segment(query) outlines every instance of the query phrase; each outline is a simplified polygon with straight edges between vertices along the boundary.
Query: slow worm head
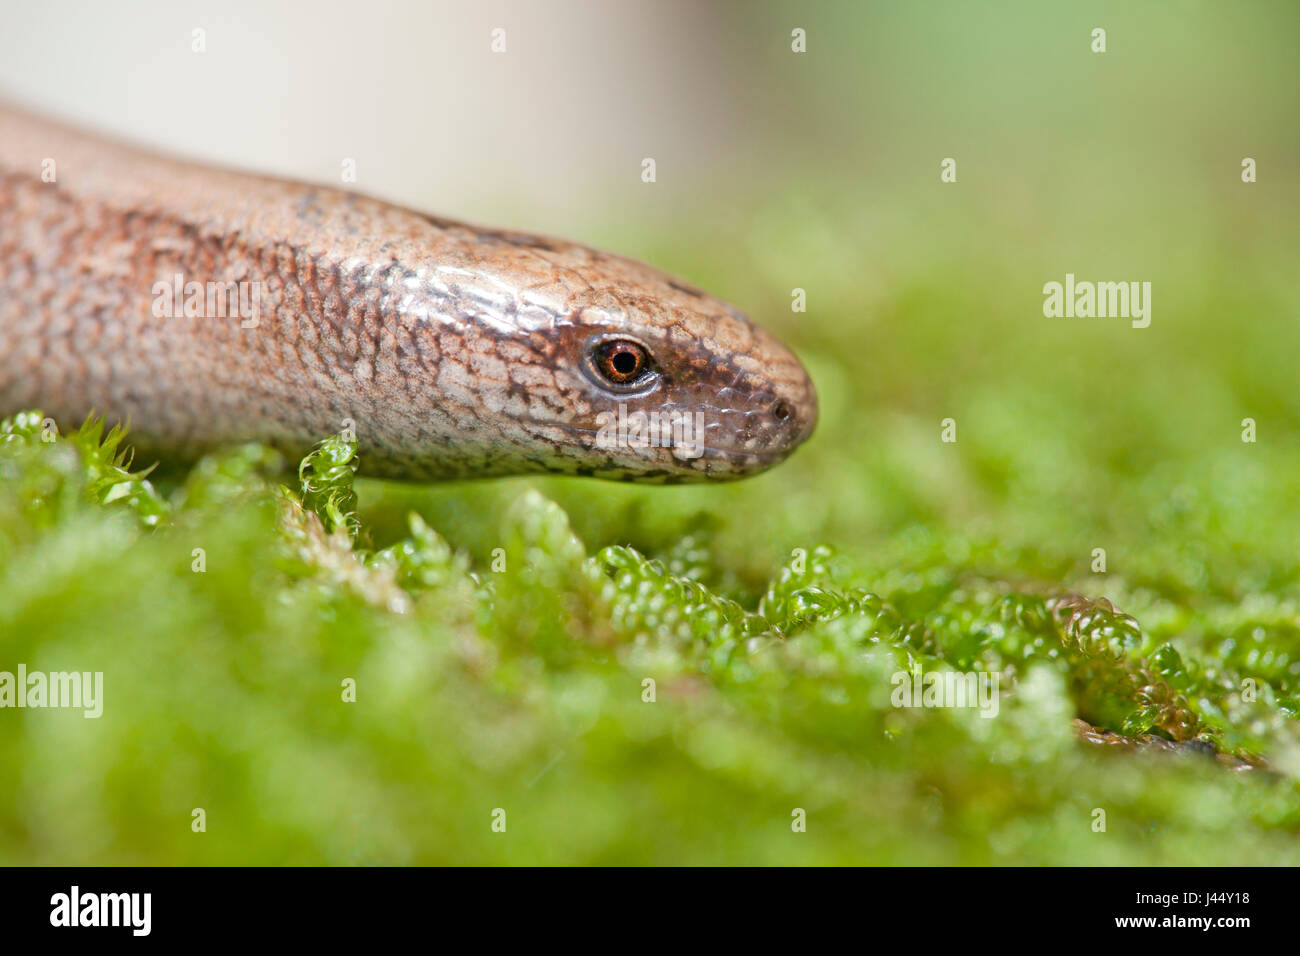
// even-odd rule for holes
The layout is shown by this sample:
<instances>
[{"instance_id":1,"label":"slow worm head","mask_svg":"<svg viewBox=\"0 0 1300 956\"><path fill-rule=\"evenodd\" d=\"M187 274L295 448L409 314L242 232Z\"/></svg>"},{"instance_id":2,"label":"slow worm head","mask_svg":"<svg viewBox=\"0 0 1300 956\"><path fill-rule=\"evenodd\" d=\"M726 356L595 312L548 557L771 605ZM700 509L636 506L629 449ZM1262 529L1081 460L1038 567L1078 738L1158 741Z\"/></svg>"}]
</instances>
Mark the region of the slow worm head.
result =
<instances>
[{"instance_id":1,"label":"slow worm head","mask_svg":"<svg viewBox=\"0 0 1300 956\"><path fill-rule=\"evenodd\" d=\"M35 406L72 425L94 412L130 422L134 439L147 450L188 455L228 442L258 439L298 454L324 435L354 428L365 473L420 479L554 472L658 482L737 478L785 459L812 431L818 414L815 390L799 361L780 342L726 303L639 262L542 236L485 229L429 216L341 190L222 170L153 155L0 107L0 413Z\"/></svg>"}]
</instances>

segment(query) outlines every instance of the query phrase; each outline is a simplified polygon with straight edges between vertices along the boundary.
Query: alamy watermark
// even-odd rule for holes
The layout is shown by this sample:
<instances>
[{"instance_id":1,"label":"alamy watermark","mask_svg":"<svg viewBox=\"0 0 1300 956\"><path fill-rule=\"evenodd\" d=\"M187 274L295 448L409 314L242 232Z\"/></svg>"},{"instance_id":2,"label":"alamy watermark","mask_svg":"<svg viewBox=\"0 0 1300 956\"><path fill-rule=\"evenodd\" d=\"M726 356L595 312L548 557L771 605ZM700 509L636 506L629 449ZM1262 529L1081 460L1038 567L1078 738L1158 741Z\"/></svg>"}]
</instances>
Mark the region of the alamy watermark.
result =
<instances>
[{"instance_id":1,"label":"alamy watermark","mask_svg":"<svg viewBox=\"0 0 1300 956\"><path fill-rule=\"evenodd\" d=\"M1000 674L996 672L978 671L963 672L953 671L940 671L926 672L918 665L915 670L895 672L891 677L892 686L891 703L896 708L922 707L927 708L978 708L983 719L996 717L999 710L999 696Z\"/></svg>"},{"instance_id":2,"label":"alamy watermark","mask_svg":"<svg viewBox=\"0 0 1300 956\"><path fill-rule=\"evenodd\" d=\"M1133 328L1147 328L1151 321L1151 282L1106 282L1076 281L1074 274L1067 272L1064 283L1050 281L1043 286L1044 301L1043 314L1047 317L1112 317L1129 318Z\"/></svg>"},{"instance_id":3,"label":"alamy watermark","mask_svg":"<svg viewBox=\"0 0 1300 956\"><path fill-rule=\"evenodd\" d=\"M259 325L263 298L267 293L266 283L259 281L185 281L182 273L174 273L171 282L159 281L154 283L151 290L153 296L152 313L155 318L240 318L241 328L255 328Z\"/></svg>"},{"instance_id":4,"label":"alamy watermark","mask_svg":"<svg viewBox=\"0 0 1300 956\"><path fill-rule=\"evenodd\" d=\"M689 412L674 410L645 412L640 410L629 413L625 404L620 403L617 413L610 411L600 413L596 416L597 432L596 445L600 449L667 447L672 449L673 456L680 459L700 458L704 450L705 417L703 412Z\"/></svg>"},{"instance_id":5,"label":"alamy watermark","mask_svg":"<svg viewBox=\"0 0 1300 956\"><path fill-rule=\"evenodd\" d=\"M85 718L99 718L103 711L103 672L28 672L26 664L19 664L16 673L0 670L0 708L81 708Z\"/></svg>"},{"instance_id":6,"label":"alamy watermark","mask_svg":"<svg viewBox=\"0 0 1300 956\"><path fill-rule=\"evenodd\" d=\"M71 885L69 893L57 893L51 896L50 925L56 927L130 927L134 936L148 936L151 931L151 910L152 894L148 892L99 893L83 892L78 885Z\"/></svg>"}]
</instances>

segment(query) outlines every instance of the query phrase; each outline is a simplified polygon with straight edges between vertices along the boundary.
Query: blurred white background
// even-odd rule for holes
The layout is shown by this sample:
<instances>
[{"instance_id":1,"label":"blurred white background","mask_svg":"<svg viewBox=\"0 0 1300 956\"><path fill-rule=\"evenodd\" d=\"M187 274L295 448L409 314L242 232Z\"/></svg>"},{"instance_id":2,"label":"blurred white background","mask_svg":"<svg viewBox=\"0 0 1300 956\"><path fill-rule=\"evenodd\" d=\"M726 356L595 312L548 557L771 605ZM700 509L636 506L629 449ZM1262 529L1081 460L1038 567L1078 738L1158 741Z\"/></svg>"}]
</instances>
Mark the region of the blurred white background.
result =
<instances>
[{"instance_id":1,"label":"blurred white background","mask_svg":"<svg viewBox=\"0 0 1300 956\"><path fill-rule=\"evenodd\" d=\"M282 2L173 0L4 2L0 7L0 100L184 156L279 175L339 185L342 159L356 159L358 190L441 214L582 238L596 224L685 216L693 195L727 175L744 153L744 91L723 50L743 9L677 0L494 0L405 0ZM648 155L658 160L658 189L640 182L640 162ZM506 53L491 52L493 28L506 30ZM206 52L192 52L193 30L205 30Z\"/></svg>"}]
</instances>

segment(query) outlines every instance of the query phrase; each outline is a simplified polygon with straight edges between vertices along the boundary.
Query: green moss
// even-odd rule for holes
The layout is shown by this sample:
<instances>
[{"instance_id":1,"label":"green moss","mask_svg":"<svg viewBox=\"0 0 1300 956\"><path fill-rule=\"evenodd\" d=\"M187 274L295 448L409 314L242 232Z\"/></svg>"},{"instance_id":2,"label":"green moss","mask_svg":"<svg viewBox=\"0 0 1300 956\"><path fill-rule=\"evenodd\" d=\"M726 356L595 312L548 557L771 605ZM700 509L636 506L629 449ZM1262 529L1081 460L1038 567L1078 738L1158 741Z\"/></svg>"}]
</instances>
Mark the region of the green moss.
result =
<instances>
[{"instance_id":1,"label":"green moss","mask_svg":"<svg viewBox=\"0 0 1300 956\"><path fill-rule=\"evenodd\" d=\"M70 436L43 435L41 415L30 412L1 423L4 657L10 668L103 670L106 715L95 721L67 711L0 711L0 757L21 772L0 797L4 858L11 862L429 862L433 861L1206 862L1205 834L1232 835L1233 861L1294 862L1295 854L1269 834L1300 827L1293 653L1296 631L1279 602L1185 616L1146 597L1162 630L1201 638L1153 635L1106 599L973 573L999 554L990 542L941 542L916 527L902 531L889 555L842 554L825 545L795 548L753 597L726 563L724 526L675 537L656 559L624 544L589 552L565 511L527 482L496 485L506 501L496 528L462 551L412 510L404 536L372 551L366 517L401 486L354 485L356 447L338 437L322 443L285 487L277 455L251 445L203 460L164 495L131 468L118 433L92 422ZM890 698L897 674L918 669L995 672L1004 683L996 720L962 709L895 708ZM1196 740L1270 765L1242 776L1196 753L1116 752L1082 741L1070 727L1076 715L1120 737ZM436 516L440 498L476 485L424 490L421 510ZM1094 807L1108 809L1108 836L1090 831ZM490 813L507 809L508 837L490 831ZM209 814L206 834L190 831L195 806ZM791 833L794 808L807 811L808 833ZM1259 688L1252 702L1239 692L1247 677Z\"/></svg>"}]
</instances>

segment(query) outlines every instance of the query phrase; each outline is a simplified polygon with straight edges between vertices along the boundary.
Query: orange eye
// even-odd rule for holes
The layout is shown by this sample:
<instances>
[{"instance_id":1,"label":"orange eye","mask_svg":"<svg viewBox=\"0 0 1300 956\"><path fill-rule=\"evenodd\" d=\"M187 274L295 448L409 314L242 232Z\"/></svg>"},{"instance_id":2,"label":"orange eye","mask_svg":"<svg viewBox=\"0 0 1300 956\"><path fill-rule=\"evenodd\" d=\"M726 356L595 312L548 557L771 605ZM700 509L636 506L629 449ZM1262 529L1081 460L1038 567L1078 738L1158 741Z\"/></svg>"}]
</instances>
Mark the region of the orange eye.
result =
<instances>
[{"instance_id":1,"label":"orange eye","mask_svg":"<svg viewBox=\"0 0 1300 956\"><path fill-rule=\"evenodd\" d=\"M611 383L622 386L634 383L644 374L649 365L649 357L645 349L638 343L626 340L613 340L600 343L594 351L593 358L595 367L601 376Z\"/></svg>"}]
</instances>

